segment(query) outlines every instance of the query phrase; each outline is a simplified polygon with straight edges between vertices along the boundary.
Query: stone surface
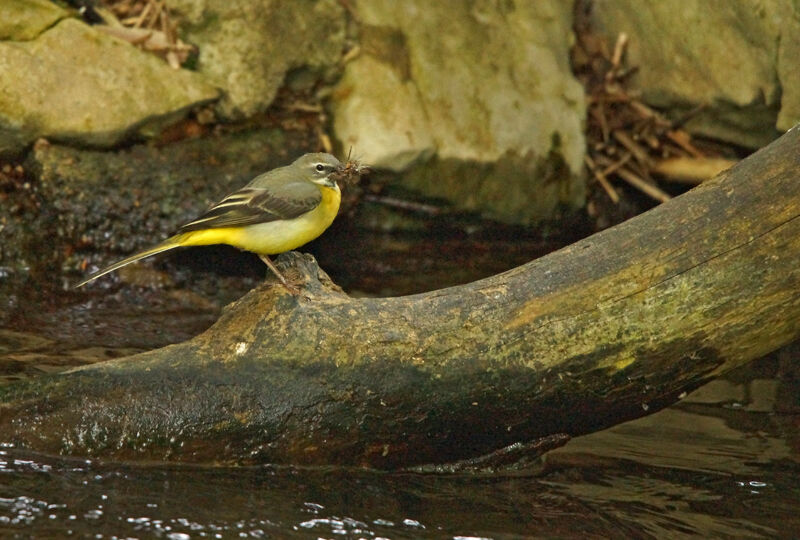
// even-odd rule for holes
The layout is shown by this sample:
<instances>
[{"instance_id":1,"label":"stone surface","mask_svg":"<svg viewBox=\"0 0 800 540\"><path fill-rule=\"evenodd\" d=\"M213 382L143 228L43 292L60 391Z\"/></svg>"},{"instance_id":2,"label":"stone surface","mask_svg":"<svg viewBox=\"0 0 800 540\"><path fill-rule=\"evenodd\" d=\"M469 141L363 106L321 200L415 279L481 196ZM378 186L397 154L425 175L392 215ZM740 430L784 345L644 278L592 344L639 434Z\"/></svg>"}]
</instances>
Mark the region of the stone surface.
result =
<instances>
[{"instance_id":1,"label":"stone surface","mask_svg":"<svg viewBox=\"0 0 800 540\"><path fill-rule=\"evenodd\" d=\"M68 13L49 0L3 0L0 4L0 40L26 41L34 38L61 19L67 17Z\"/></svg>"},{"instance_id":2,"label":"stone surface","mask_svg":"<svg viewBox=\"0 0 800 540\"><path fill-rule=\"evenodd\" d=\"M800 120L800 71L796 68L800 51L800 7L792 0L645 0L596 0L593 9L593 23L612 46L620 32L629 35L628 64L639 68L632 81L648 103L667 110L674 119L699 106L706 106L685 125L690 131L753 148L763 146Z\"/></svg>"},{"instance_id":3,"label":"stone surface","mask_svg":"<svg viewBox=\"0 0 800 540\"><path fill-rule=\"evenodd\" d=\"M548 216L559 204L580 205L585 191L580 177L584 148L582 125L585 110L582 89L570 73L568 53L571 42L571 6L560 2L501 2L466 2L429 3L418 0L405 2L375 1L355 3L360 32L361 55L346 65L345 75L332 95L333 130L345 149L351 147L365 162L398 172L435 154L436 160L426 165L424 174L408 173L402 181L427 195L444 197L460 206L506 221L527 222Z\"/></svg>"},{"instance_id":4,"label":"stone surface","mask_svg":"<svg viewBox=\"0 0 800 540\"><path fill-rule=\"evenodd\" d=\"M430 130L421 95L412 80L406 79L392 66L369 55L365 55L348 65L333 97L333 128L345 148L353 147L357 155L373 167L402 171L418 161L425 161L436 153L436 142Z\"/></svg>"},{"instance_id":5,"label":"stone surface","mask_svg":"<svg viewBox=\"0 0 800 540\"><path fill-rule=\"evenodd\" d=\"M0 155L18 152L24 145L39 137L80 145L111 146L136 133L152 133L180 118L193 106L216 99L220 92L198 74L183 70L175 70L156 57L73 19L65 19L30 41L0 41L0 73L14 73L15 77L0 77Z\"/></svg>"},{"instance_id":6,"label":"stone surface","mask_svg":"<svg viewBox=\"0 0 800 540\"><path fill-rule=\"evenodd\" d=\"M290 71L304 69L312 71L315 79L326 78L326 72L338 63L344 44L346 22L344 8L335 0L307 0L288 2L276 0L174 0L169 3L171 11L180 23L183 37L200 48L197 69L226 91L218 109L222 116L229 119L238 119L266 110Z\"/></svg>"}]
</instances>

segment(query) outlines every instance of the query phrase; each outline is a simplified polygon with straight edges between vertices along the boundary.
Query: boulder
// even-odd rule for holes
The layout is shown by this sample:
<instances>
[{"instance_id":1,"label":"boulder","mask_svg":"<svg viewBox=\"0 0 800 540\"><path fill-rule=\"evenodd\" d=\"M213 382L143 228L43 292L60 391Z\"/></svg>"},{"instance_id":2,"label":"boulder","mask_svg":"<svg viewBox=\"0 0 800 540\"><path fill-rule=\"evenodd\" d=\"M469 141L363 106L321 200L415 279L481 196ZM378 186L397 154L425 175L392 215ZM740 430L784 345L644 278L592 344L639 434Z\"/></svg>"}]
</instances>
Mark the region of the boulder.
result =
<instances>
[{"instance_id":1,"label":"boulder","mask_svg":"<svg viewBox=\"0 0 800 540\"><path fill-rule=\"evenodd\" d=\"M305 78L308 84L320 78L326 78L328 70L335 71L344 46L346 20L344 10L336 0L306 0L290 2L271 0L172 0L169 4L172 13L180 23L182 37L200 48L197 69L226 91L217 110L224 119L240 119L264 111L272 102L278 90L284 83L287 73L293 70L305 70L313 76Z\"/></svg>"},{"instance_id":2,"label":"boulder","mask_svg":"<svg viewBox=\"0 0 800 540\"><path fill-rule=\"evenodd\" d=\"M504 221L527 223L547 216L560 204L581 205L585 193L581 174L584 145L582 126L585 109L582 88L570 73L571 6L559 2L503 3L501 10L466 1L433 3L417 0L405 2L373 1L356 3L355 15L359 25L360 55L346 65L344 75L332 95L333 129L337 139L374 167L406 172L401 182L427 195L446 198L464 209L476 210ZM407 171L409 167L433 156L437 158L423 169Z\"/></svg>"},{"instance_id":3,"label":"boulder","mask_svg":"<svg viewBox=\"0 0 800 540\"><path fill-rule=\"evenodd\" d=\"M156 57L141 51L130 44L101 32L75 19L66 18L27 41L0 41L0 73L13 73L14 77L0 77L0 155L17 153L26 145L38 137L79 145L106 147L115 145L131 135L157 132L167 124L181 118L193 107L217 99L219 92L200 75L184 70L175 70ZM26 33L20 29L15 35L33 35L33 29ZM42 29L41 22L34 29Z\"/></svg>"}]
</instances>

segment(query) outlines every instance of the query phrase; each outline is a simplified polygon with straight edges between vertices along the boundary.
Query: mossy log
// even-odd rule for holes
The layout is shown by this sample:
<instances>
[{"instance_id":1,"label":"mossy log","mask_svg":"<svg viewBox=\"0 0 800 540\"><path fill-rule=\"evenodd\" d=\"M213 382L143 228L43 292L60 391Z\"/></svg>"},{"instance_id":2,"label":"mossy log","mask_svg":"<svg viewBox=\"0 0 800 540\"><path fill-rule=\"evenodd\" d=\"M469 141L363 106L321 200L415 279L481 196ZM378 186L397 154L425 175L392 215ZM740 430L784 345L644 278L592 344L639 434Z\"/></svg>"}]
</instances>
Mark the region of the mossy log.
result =
<instances>
[{"instance_id":1,"label":"mossy log","mask_svg":"<svg viewBox=\"0 0 800 540\"><path fill-rule=\"evenodd\" d=\"M294 254L281 260L286 272L300 282L303 276L308 299L293 297L273 282L266 283L227 308L215 326L188 342L54 376L0 388L0 439L40 451L118 459L219 463L337 464L390 468L473 460L507 446L561 433L585 433L655 411L718 374L797 339L800 326L800 132L796 128L771 145L711 181L643 215L511 271L467 285L401 298L361 299L347 297L319 271L312 259Z\"/></svg>"}]
</instances>

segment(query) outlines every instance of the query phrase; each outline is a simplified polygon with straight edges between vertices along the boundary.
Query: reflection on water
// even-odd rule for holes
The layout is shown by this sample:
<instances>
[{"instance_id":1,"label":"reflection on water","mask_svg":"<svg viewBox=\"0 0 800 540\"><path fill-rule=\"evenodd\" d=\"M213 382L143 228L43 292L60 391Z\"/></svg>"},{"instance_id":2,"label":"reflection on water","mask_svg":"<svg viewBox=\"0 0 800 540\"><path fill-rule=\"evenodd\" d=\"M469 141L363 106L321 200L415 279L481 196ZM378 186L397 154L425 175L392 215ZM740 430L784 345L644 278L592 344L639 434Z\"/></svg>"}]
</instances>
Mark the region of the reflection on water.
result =
<instances>
[{"instance_id":1,"label":"reflection on water","mask_svg":"<svg viewBox=\"0 0 800 540\"><path fill-rule=\"evenodd\" d=\"M0 536L51 537L70 533L79 537L244 538L335 538L428 538L473 537L495 538L581 536L681 537L685 536L762 538L800 535L800 447L800 417L793 410L775 413L781 395L796 395L797 387L781 388L786 379L774 355L697 391L679 404L654 415L577 439L545 456L543 470L492 475L385 473L349 469L237 468L119 465L34 455L8 446L0 448ZM793 356L791 348L781 354Z\"/></svg>"}]
</instances>

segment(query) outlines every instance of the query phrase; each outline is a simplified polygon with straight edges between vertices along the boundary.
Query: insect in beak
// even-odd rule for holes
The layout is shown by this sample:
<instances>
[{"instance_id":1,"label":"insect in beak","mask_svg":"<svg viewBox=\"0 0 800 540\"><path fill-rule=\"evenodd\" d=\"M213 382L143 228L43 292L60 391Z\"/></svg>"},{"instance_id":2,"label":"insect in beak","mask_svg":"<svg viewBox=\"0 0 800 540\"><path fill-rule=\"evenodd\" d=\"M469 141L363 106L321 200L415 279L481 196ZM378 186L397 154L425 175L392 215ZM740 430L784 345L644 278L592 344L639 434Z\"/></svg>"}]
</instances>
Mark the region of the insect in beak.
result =
<instances>
[{"instance_id":1,"label":"insect in beak","mask_svg":"<svg viewBox=\"0 0 800 540\"><path fill-rule=\"evenodd\" d=\"M356 159L351 159L349 152L348 154L348 158L346 162L339 165L331 176L336 181L341 181L347 184L354 184L358 182L361 176L369 172L370 168L362 164Z\"/></svg>"}]
</instances>

